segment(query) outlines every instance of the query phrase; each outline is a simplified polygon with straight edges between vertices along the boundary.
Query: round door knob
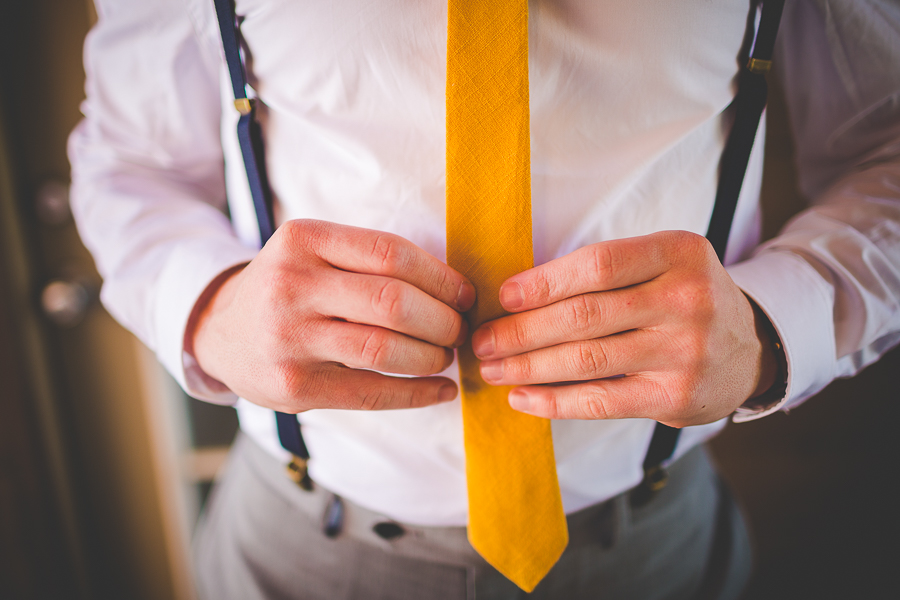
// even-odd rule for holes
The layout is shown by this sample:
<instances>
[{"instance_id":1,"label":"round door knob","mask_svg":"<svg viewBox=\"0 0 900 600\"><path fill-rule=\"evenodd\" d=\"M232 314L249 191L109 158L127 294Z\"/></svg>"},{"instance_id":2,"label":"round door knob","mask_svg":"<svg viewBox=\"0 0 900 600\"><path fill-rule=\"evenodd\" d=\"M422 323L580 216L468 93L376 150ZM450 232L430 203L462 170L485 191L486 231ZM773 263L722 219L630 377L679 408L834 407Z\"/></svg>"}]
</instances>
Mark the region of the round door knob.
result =
<instances>
[{"instance_id":1,"label":"round door knob","mask_svg":"<svg viewBox=\"0 0 900 600\"><path fill-rule=\"evenodd\" d=\"M69 203L69 186L63 182L51 180L43 183L37 190L35 197L36 214L40 222L49 226L59 226L69 221L71 217L71 211Z\"/></svg>"},{"instance_id":2,"label":"round door knob","mask_svg":"<svg viewBox=\"0 0 900 600\"><path fill-rule=\"evenodd\" d=\"M41 294L41 305L44 313L51 322L63 327L71 327L78 324L84 317L93 300L94 295L89 286L82 282L70 280L54 280L45 285Z\"/></svg>"}]
</instances>

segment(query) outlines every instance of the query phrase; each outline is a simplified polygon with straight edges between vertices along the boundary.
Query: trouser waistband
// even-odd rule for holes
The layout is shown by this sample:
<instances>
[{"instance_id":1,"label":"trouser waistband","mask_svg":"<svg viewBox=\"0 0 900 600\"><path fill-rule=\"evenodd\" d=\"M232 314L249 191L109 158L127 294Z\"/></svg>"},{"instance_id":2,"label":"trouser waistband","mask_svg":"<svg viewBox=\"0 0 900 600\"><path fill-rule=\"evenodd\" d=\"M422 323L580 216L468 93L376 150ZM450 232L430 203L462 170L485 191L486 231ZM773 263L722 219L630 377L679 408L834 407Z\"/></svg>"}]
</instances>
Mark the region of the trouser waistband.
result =
<instances>
[{"instance_id":1,"label":"trouser waistband","mask_svg":"<svg viewBox=\"0 0 900 600\"><path fill-rule=\"evenodd\" d=\"M324 537L328 519L333 521L337 510L342 511L338 535L351 537L389 552L418 559L462 566L482 566L486 564L468 542L465 527L431 527L402 523L345 499L336 500L343 506L336 507L335 495L316 483L311 491L305 491L287 477L284 466L247 436L238 435L231 460L244 460L271 490L297 508L311 520L320 524ZM570 536L569 549L575 549L586 544L597 544L609 548L614 542L621 521L631 509L628 505L628 490L608 500L567 515ZM695 447L670 466L668 483L663 493L640 510L644 512L653 511L655 505L665 504L665 497L677 496L688 491L693 481L712 470L703 447Z\"/></svg>"}]
</instances>

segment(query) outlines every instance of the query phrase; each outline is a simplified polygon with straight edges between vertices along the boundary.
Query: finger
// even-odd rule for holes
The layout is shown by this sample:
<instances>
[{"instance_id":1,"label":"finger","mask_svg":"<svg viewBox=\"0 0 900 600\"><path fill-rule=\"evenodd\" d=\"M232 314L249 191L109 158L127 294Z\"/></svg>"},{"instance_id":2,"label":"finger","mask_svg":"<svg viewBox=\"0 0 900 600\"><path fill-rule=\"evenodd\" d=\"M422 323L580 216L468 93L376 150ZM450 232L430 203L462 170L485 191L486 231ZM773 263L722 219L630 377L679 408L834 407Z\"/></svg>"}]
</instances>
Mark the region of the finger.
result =
<instances>
[{"instance_id":1,"label":"finger","mask_svg":"<svg viewBox=\"0 0 900 600\"><path fill-rule=\"evenodd\" d=\"M453 360L453 351L427 343L383 328L336 321L331 321L323 331L323 345L320 356L325 360L338 362L355 369L369 369L391 373L418 376L426 376L438 373L449 367Z\"/></svg>"},{"instance_id":2,"label":"finger","mask_svg":"<svg viewBox=\"0 0 900 600\"><path fill-rule=\"evenodd\" d=\"M573 341L593 339L643 327L651 327L660 323L662 319L657 307L652 303L651 283L607 292L578 295L547 306L507 316L483 324L472 336L472 346L476 356L482 359L497 359Z\"/></svg>"},{"instance_id":3,"label":"finger","mask_svg":"<svg viewBox=\"0 0 900 600\"><path fill-rule=\"evenodd\" d=\"M498 360L481 362L480 369L482 379L493 385L525 385L592 380L623 374L662 369L667 365L666 351L657 341L659 336L652 332L639 330L592 340L567 343Z\"/></svg>"},{"instance_id":4,"label":"finger","mask_svg":"<svg viewBox=\"0 0 900 600\"><path fill-rule=\"evenodd\" d=\"M458 312L407 282L387 277L335 271L329 274L328 293L319 295L314 302L315 309L323 315L390 329L439 346L452 347L460 345L464 340L468 330L464 320Z\"/></svg>"},{"instance_id":5,"label":"finger","mask_svg":"<svg viewBox=\"0 0 900 600\"><path fill-rule=\"evenodd\" d=\"M653 418L659 420L668 412L666 397L661 386L652 379L641 375L630 376L563 385L516 387L509 395L510 406L518 411L550 419L591 419Z\"/></svg>"},{"instance_id":6,"label":"finger","mask_svg":"<svg viewBox=\"0 0 900 600\"><path fill-rule=\"evenodd\" d=\"M643 236L599 243L584 247L567 255L511 277L500 288L500 299L504 308L510 312L527 310L546 305L580 294L621 288L653 279L668 270L681 253L694 254L707 254L712 250L708 242L700 236L686 232L670 231Z\"/></svg>"},{"instance_id":7,"label":"finger","mask_svg":"<svg viewBox=\"0 0 900 600\"><path fill-rule=\"evenodd\" d=\"M383 410L417 408L452 400L458 395L458 388L452 380L441 377L407 378L387 376L373 371L359 370L336 365L323 373L321 379L322 389L329 390L322 398L326 408L360 410Z\"/></svg>"},{"instance_id":8,"label":"finger","mask_svg":"<svg viewBox=\"0 0 900 600\"><path fill-rule=\"evenodd\" d=\"M285 223L282 227L289 238L288 243L298 248L311 247L318 256L333 266L347 271L385 276L402 280L418 288L449 306L461 311L467 311L475 302L475 289L465 277L406 239L393 234L320 221L300 220Z\"/></svg>"}]
</instances>

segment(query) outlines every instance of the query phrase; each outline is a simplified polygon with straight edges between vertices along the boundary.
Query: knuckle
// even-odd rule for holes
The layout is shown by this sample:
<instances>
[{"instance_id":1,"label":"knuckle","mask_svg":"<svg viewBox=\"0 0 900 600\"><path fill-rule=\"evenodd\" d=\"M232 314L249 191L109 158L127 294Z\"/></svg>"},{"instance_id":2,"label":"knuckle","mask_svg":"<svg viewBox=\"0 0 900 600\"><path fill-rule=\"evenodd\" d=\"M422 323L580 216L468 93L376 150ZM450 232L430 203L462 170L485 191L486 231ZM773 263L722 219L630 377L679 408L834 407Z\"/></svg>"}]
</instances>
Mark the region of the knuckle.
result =
<instances>
[{"instance_id":1,"label":"knuckle","mask_svg":"<svg viewBox=\"0 0 900 600\"><path fill-rule=\"evenodd\" d=\"M316 246L320 245L327 239L328 233L328 229L324 223L307 219L294 219L285 222L278 229L280 243L296 249L306 247L311 245Z\"/></svg>"},{"instance_id":2,"label":"knuckle","mask_svg":"<svg viewBox=\"0 0 900 600\"><path fill-rule=\"evenodd\" d=\"M703 247L708 244L704 237L692 232L684 230L676 230L667 233L675 247L684 252L698 252L702 251Z\"/></svg>"},{"instance_id":3,"label":"knuckle","mask_svg":"<svg viewBox=\"0 0 900 600\"><path fill-rule=\"evenodd\" d=\"M431 396L425 387L402 386L404 387L395 387L389 395L389 400L391 404L385 408L398 409L405 409L426 406L431 403Z\"/></svg>"},{"instance_id":4,"label":"knuckle","mask_svg":"<svg viewBox=\"0 0 900 600\"><path fill-rule=\"evenodd\" d=\"M360 352L360 356L363 363L376 370L383 370L389 366L391 357L392 350L389 337L385 331L380 329L374 329L368 333L363 342Z\"/></svg>"},{"instance_id":5,"label":"knuckle","mask_svg":"<svg viewBox=\"0 0 900 600\"><path fill-rule=\"evenodd\" d=\"M436 349L430 353L431 358L427 373L429 375L441 372L446 368L447 368L452 360L453 352L447 349Z\"/></svg>"},{"instance_id":6,"label":"knuckle","mask_svg":"<svg viewBox=\"0 0 900 600\"><path fill-rule=\"evenodd\" d=\"M711 261L718 262L715 251L710 243L704 236L688 231L669 231L671 247L676 257L684 257L694 264L703 264Z\"/></svg>"},{"instance_id":7,"label":"knuckle","mask_svg":"<svg viewBox=\"0 0 900 600\"><path fill-rule=\"evenodd\" d=\"M601 243L591 246L589 256L590 260L586 261L586 266L589 270L590 278L595 281L603 281L610 278L622 265L622 259L614 249L612 244Z\"/></svg>"},{"instance_id":8,"label":"knuckle","mask_svg":"<svg viewBox=\"0 0 900 600\"><path fill-rule=\"evenodd\" d=\"M688 392L688 387L680 383L676 384L673 384L668 393L669 407L670 414L675 415L679 414L684 409L688 402L690 396Z\"/></svg>"},{"instance_id":9,"label":"knuckle","mask_svg":"<svg viewBox=\"0 0 900 600\"><path fill-rule=\"evenodd\" d=\"M302 234L303 223L298 220L290 220L285 222L277 229L275 238L279 243L290 246L293 246L295 242L299 239Z\"/></svg>"},{"instance_id":10,"label":"knuckle","mask_svg":"<svg viewBox=\"0 0 900 600\"><path fill-rule=\"evenodd\" d=\"M586 294L582 294L571 299L568 307L570 326L577 332L581 333L591 330L599 312L596 299L591 296Z\"/></svg>"},{"instance_id":11,"label":"knuckle","mask_svg":"<svg viewBox=\"0 0 900 600\"><path fill-rule=\"evenodd\" d=\"M462 319L455 311L453 314L441 319L443 323L441 340L444 342L440 345L449 345L456 341L459 336L462 329Z\"/></svg>"},{"instance_id":12,"label":"knuckle","mask_svg":"<svg viewBox=\"0 0 900 600\"><path fill-rule=\"evenodd\" d=\"M529 347L529 339L530 337L527 326L524 319L512 319L507 332L508 336L508 341L511 345L512 349L521 349Z\"/></svg>"},{"instance_id":13,"label":"knuckle","mask_svg":"<svg viewBox=\"0 0 900 600\"><path fill-rule=\"evenodd\" d=\"M491 325L494 332L497 347L494 349L495 353L501 353L509 351L519 351L527 347L529 336L527 332L527 327L521 318L512 318L499 321Z\"/></svg>"},{"instance_id":14,"label":"knuckle","mask_svg":"<svg viewBox=\"0 0 900 600\"><path fill-rule=\"evenodd\" d=\"M604 373L608 366L609 362L608 356L601 346L597 344L578 344L573 356L574 370L582 379L590 379L595 377L599 374Z\"/></svg>"},{"instance_id":15,"label":"knuckle","mask_svg":"<svg viewBox=\"0 0 900 600\"><path fill-rule=\"evenodd\" d=\"M708 239L701 235L691 233L688 243L691 251L699 258L707 260L713 260L718 261L713 248Z\"/></svg>"},{"instance_id":16,"label":"knuckle","mask_svg":"<svg viewBox=\"0 0 900 600\"><path fill-rule=\"evenodd\" d=\"M303 372L294 365L287 363L277 363L274 368L275 370L273 380L275 389L275 393L278 399L285 403L289 403L299 398L303 397L306 381Z\"/></svg>"},{"instance_id":17,"label":"knuckle","mask_svg":"<svg viewBox=\"0 0 900 600\"><path fill-rule=\"evenodd\" d=\"M631 406L639 412L634 413L639 416L650 418L671 426L676 427L673 423L679 419L683 411L682 396L672 376L668 374L666 376L657 378L652 377L642 378L642 386L640 395L633 399Z\"/></svg>"},{"instance_id":18,"label":"knuckle","mask_svg":"<svg viewBox=\"0 0 900 600\"><path fill-rule=\"evenodd\" d=\"M716 308L716 301L713 287L710 281L705 277L698 275L691 277L684 278L673 291L672 303L684 313L692 315L692 320L708 321L714 313Z\"/></svg>"},{"instance_id":19,"label":"knuckle","mask_svg":"<svg viewBox=\"0 0 900 600\"><path fill-rule=\"evenodd\" d=\"M290 272L305 264L309 264L310 259L321 255L328 242L329 233L328 224L311 220L290 220L280 226L272 237L265 245L259 256L265 258L267 265L274 269Z\"/></svg>"},{"instance_id":20,"label":"knuckle","mask_svg":"<svg viewBox=\"0 0 900 600\"><path fill-rule=\"evenodd\" d=\"M534 381L537 371L535 363L529 355L521 355L516 357L505 360L504 365L506 376L519 381Z\"/></svg>"},{"instance_id":21,"label":"knuckle","mask_svg":"<svg viewBox=\"0 0 900 600\"><path fill-rule=\"evenodd\" d=\"M549 419L556 419L565 418L564 409L563 403L556 391L551 388L548 388L547 392L541 399L542 412L541 415Z\"/></svg>"},{"instance_id":22,"label":"knuckle","mask_svg":"<svg viewBox=\"0 0 900 600\"><path fill-rule=\"evenodd\" d=\"M391 397L390 393L383 386L375 386L362 389L358 398L358 409L367 411L376 410L381 410L386 408L390 405Z\"/></svg>"},{"instance_id":23,"label":"knuckle","mask_svg":"<svg viewBox=\"0 0 900 600\"><path fill-rule=\"evenodd\" d=\"M690 373L686 373L674 379L665 390L665 395L666 403L672 421L676 421L690 409L699 387L697 377Z\"/></svg>"},{"instance_id":24,"label":"knuckle","mask_svg":"<svg viewBox=\"0 0 900 600\"><path fill-rule=\"evenodd\" d=\"M382 284L377 290L372 299L372 307L375 314L386 320L390 323L400 322L406 318L405 311L405 289L401 281L393 279L389 279Z\"/></svg>"},{"instance_id":25,"label":"knuckle","mask_svg":"<svg viewBox=\"0 0 900 600\"><path fill-rule=\"evenodd\" d=\"M606 407L604 397L597 387L590 386L580 386L575 397L579 411L589 419L605 419L609 418L609 413Z\"/></svg>"},{"instance_id":26,"label":"knuckle","mask_svg":"<svg viewBox=\"0 0 900 600\"><path fill-rule=\"evenodd\" d=\"M555 282L549 272L543 269L537 269L534 273L524 284L527 297L532 298L544 299L556 297L559 287Z\"/></svg>"},{"instance_id":27,"label":"knuckle","mask_svg":"<svg viewBox=\"0 0 900 600\"><path fill-rule=\"evenodd\" d=\"M459 293L461 283L448 268L440 268L436 270L436 278L435 285L440 298L446 299L451 302L455 302Z\"/></svg>"},{"instance_id":28,"label":"knuckle","mask_svg":"<svg viewBox=\"0 0 900 600\"><path fill-rule=\"evenodd\" d=\"M400 239L393 235L386 233L380 233L375 236L372 247L371 254L380 268L381 272L388 274L394 274L402 271L406 265L406 254Z\"/></svg>"}]
</instances>

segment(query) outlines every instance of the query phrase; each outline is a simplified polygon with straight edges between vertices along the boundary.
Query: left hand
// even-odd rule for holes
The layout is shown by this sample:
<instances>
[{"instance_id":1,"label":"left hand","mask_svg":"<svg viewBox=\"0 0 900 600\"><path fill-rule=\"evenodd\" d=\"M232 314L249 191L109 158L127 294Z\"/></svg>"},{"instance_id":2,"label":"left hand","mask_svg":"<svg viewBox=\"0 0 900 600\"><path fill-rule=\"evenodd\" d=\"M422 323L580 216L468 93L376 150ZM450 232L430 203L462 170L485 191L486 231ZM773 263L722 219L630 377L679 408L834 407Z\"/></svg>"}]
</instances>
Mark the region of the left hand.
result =
<instances>
[{"instance_id":1,"label":"left hand","mask_svg":"<svg viewBox=\"0 0 900 600\"><path fill-rule=\"evenodd\" d=\"M705 237L682 231L667 231L644 236L594 244L509 278L501 287L500 300L506 310L514 314L483 324L472 336L473 349L481 362L481 375L489 384L523 386L513 389L508 397L513 409L552 419L597 419L650 418L675 427L709 423L729 415L746 400L765 391L773 382L777 366L763 329L750 301L730 278Z\"/></svg>"}]
</instances>

